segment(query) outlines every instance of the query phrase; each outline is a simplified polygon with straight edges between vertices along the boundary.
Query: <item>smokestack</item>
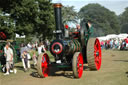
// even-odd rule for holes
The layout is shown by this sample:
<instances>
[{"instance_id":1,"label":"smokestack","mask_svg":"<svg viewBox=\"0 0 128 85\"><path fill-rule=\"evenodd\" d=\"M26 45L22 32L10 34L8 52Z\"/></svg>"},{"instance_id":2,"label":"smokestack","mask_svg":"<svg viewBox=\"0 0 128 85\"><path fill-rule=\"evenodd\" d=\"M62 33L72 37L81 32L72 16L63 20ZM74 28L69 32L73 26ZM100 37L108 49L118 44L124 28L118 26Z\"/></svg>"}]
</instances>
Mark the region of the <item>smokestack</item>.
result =
<instances>
[{"instance_id":1,"label":"smokestack","mask_svg":"<svg viewBox=\"0 0 128 85\"><path fill-rule=\"evenodd\" d=\"M61 3L57 3L55 4L54 5L54 11L55 15L56 29L56 38L58 39L62 39L62 34L63 36L62 31L62 23L61 10L62 4Z\"/></svg>"}]
</instances>

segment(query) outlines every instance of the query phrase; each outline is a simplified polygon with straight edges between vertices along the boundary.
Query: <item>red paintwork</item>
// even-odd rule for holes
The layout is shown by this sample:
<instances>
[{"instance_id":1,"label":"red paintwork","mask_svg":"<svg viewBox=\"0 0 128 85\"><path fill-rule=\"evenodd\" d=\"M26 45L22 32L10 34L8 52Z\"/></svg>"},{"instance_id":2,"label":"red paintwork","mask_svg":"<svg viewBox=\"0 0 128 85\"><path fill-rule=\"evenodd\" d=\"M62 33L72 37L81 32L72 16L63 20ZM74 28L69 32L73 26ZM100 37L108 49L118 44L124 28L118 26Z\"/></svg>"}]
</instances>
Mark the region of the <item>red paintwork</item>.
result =
<instances>
[{"instance_id":1,"label":"red paintwork","mask_svg":"<svg viewBox=\"0 0 128 85\"><path fill-rule=\"evenodd\" d=\"M83 73L83 57L81 52L78 56L77 60L78 60L77 66L78 76L80 79ZM80 66L81 63L82 66Z\"/></svg>"},{"instance_id":2,"label":"red paintwork","mask_svg":"<svg viewBox=\"0 0 128 85\"><path fill-rule=\"evenodd\" d=\"M62 44L58 42L55 42L52 46L51 48L53 53L58 54L60 54L62 52L63 48ZM55 45L59 45L60 49L58 52L56 52L54 51L54 47Z\"/></svg>"},{"instance_id":3,"label":"red paintwork","mask_svg":"<svg viewBox=\"0 0 128 85\"><path fill-rule=\"evenodd\" d=\"M49 62L49 57L45 52L44 55L42 57L42 65L41 63L42 69L42 74L45 76L43 77L47 77L49 72L49 66L48 68Z\"/></svg>"},{"instance_id":4,"label":"red paintwork","mask_svg":"<svg viewBox=\"0 0 128 85\"><path fill-rule=\"evenodd\" d=\"M94 51L95 63L97 70L99 70L101 66L101 58L102 58L101 54L101 50L100 43L98 39L96 39L94 46ZM96 54L98 51L99 55L96 55Z\"/></svg>"},{"instance_id":5,"label":"red paintwork","mask_svg":"<svg viewBox=\"0 0 128 85\"><path fill-rule=\"evenodd\" d=\"M0 50L0 54L1 53L4 51Z\"/></svg>"},{"instance_id":6,"label":"red paintwork","mask_svg":"<svg viewBox=\"0 0 128 85\"><path fill-rule=\"evenodd\" d=\"M125 42L128 43L128 38L125 38Z\"/></svg>"},{"instance_id":7,"label":"red paintwork","mask_svg":"<svg viewBox=\"0 0 128 85\"><path fill-rule=\"evenodd\" d=\"M68 25L65 25L65 28L68 29Z\"/></svg>"},{"instance_id":8,"label":"red paintwork","mask_svg":"<svg viewBox=\"0 0 128 85\"><path fill-rule=\"evenodd\" d=\"M7 38L5 34L2 32L0 32L0 36L1 38L6 39Z\"/></svg>"}]
</instances>

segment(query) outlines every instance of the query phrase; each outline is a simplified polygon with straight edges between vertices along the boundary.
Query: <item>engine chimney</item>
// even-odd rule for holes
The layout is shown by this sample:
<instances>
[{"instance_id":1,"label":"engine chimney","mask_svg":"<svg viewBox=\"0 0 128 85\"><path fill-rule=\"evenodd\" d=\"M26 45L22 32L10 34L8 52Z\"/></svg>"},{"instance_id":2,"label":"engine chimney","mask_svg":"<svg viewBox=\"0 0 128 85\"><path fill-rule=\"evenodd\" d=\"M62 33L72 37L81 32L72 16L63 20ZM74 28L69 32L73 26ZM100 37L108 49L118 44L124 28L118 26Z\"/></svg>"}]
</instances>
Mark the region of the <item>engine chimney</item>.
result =
<instances>
[{"instance_id":1,"label":"engine chimney","mask_svg":"<svg viewBox=\"0 0 128 85\"><path fill-rule=\"evenodd\" d=\"M55 34L56 32L56 38L58 39L62 39L62 34L63 36L62 29L62 23L61 10L62 4L60 3L56 3L55 5L54 3L54 7L55 19L56 25L56 29Z\"/></svg>"}]
</instances>

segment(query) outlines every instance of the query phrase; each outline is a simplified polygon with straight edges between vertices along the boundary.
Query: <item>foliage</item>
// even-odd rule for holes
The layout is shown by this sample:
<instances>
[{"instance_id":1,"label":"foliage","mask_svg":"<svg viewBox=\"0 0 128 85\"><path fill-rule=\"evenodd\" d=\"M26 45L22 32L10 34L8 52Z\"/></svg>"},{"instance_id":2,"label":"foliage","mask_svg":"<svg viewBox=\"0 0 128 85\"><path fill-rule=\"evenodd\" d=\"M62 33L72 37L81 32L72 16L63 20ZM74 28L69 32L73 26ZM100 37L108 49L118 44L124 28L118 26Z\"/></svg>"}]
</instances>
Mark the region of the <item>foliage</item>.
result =
<instances>
[{"instance_id":1,"label":"foliage","mask_svg":"<svg viewBox=\"0 0 128 85\"><path fill-rule=\"evenodd\" d=\"M118 19L114 12L113 12L102 6L98 4L89 4L85 6L80 9L79 14L81 21L82 26L84 27L86 22L89 20L90 21L93 23L94 31L94 35L97 36L102 36L112 33L119 33L120 31L120 27Z\"/></svg>"},{"instance_id":2,"label":"foliage","mask_svg":"<svg viewBox=\"0 0 128 85\"><path fill-rule=\"evenodd\" d=\"M73 23L77 23L78 17L78 15L74 8L74 6L63 6L62 9L62 20L64 21L61 21L65 24L67 24L71 22Z\"/></svg>"},{"instance_id":3,"label":"foliage","mask_svg":"<svg viewBox=\"0 0 128 85\"><path fill-rule=\"evenodd\" d=\"M47 0L3 0L5 1L1 0L0 0L0 4L1 12L5 13L6 15L8 12L9 16L9 20L10 18L15 24L15 30L12 31L12 33L14 32L19 34L21 35L25 34L26 36L30 35L34 36L35 32L37 35L38 36L42 35L43 39L47 37L45 36L49 37L51 36L53 28L54 28L54 18L52 4ZM0 28L1 29L3 29L3 27ZM2 15L1 17L3 17ZM8 27L7 25L6 27ZM6 28L5 30L7 30Z\"/></svg>"},{"instance_id":4,"label":"foliage","mask_svg":"<svg viewBox=\"0 0 128 85\"><path fill-rule=\"evenodd\" d=\"M10 38L14 36L14 32L13 34L14 30L14 25L12 21L9 16L6 15L2 13L1 9L0 12L0 32L3 32L7 34L8 35L10 35L6 37L9 38Z\"/></svg>"},{"instance_id":5,"label":"foliage","mask_svg":"<svg viewBox=\"0 0 128 85\"><path fill-rule=\"evenodd\" d=\"M121 28L121 32L126 33L128 33L128 7L124 9L126 10L119 16Z\"/></svg>"}]
</instances>

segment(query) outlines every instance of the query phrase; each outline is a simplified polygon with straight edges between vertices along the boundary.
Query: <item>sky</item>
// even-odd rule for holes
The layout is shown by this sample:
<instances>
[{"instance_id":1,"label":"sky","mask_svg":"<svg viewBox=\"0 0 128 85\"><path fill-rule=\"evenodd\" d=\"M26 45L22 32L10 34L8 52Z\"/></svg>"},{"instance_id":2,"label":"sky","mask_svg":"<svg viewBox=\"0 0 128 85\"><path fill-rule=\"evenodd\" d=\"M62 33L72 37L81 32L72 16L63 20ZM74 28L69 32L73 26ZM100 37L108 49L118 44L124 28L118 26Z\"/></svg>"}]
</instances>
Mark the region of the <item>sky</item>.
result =
<instances>
[{"instance_id":1,"label":"sky","mask_svg":"<svg viewBox=\"0 0 128 85\"><path fill-rule=\"evenodd\" d=\"M79 9L86 5L90 3L98 3L103 6L110 10L115 12L117 16L118 15L119 15L124 12L126 7L128 7L128 0L52 0L52 3L61 3L65 6L69 5L70 6L74 6L76 11L77 11L81 10Z\"/></svg>"}]
</instances>

